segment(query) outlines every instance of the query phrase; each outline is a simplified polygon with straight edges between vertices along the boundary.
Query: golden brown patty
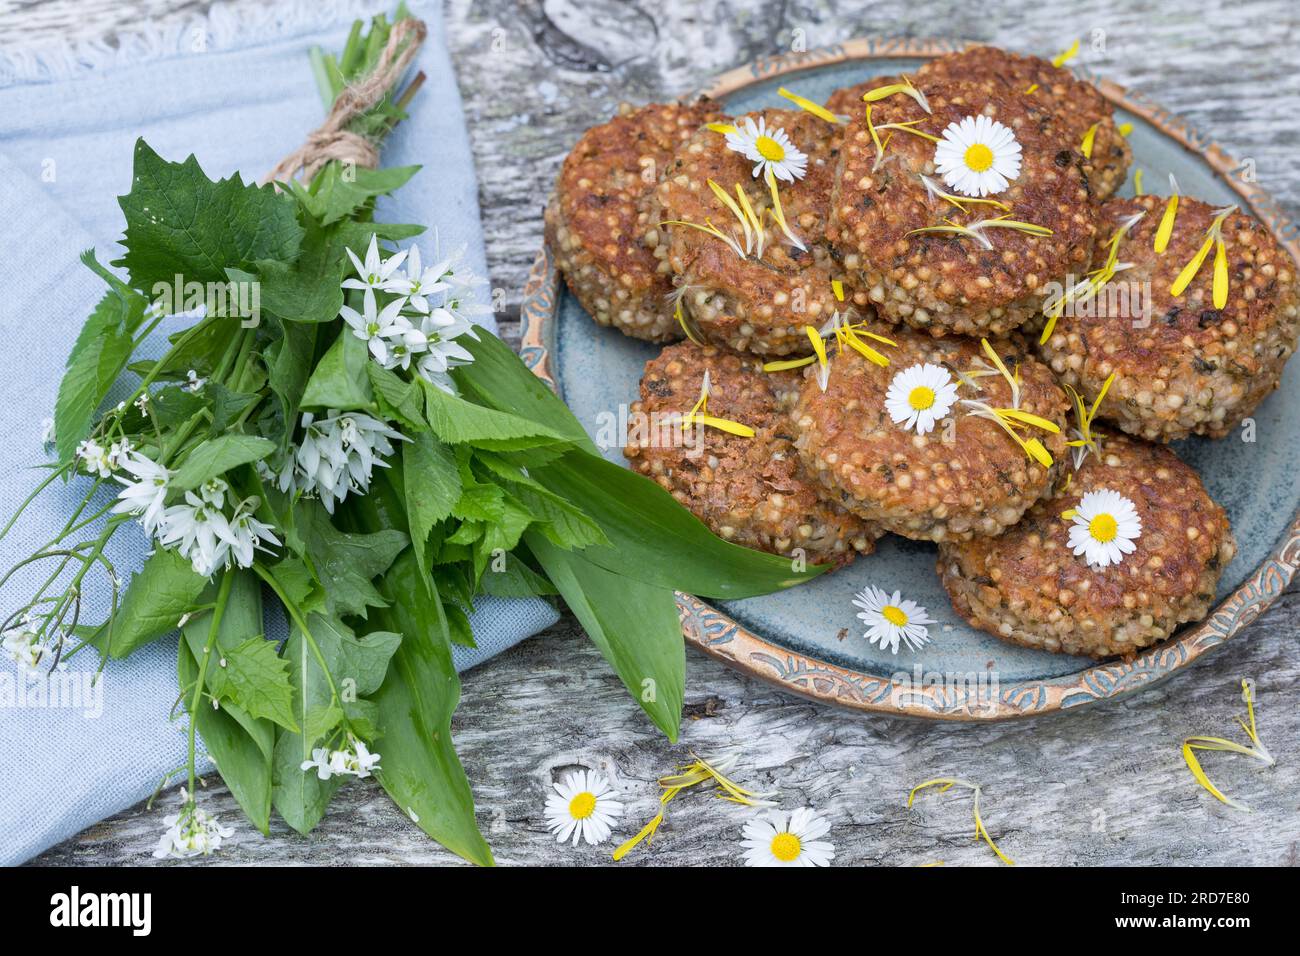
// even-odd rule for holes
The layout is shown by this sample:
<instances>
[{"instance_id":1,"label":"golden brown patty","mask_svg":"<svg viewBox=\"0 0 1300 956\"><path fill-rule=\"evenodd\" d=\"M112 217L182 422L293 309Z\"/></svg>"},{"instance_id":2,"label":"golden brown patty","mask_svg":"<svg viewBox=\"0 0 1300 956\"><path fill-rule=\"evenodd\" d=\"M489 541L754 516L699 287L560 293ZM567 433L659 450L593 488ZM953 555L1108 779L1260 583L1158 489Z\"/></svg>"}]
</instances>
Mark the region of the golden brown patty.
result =
<instances>
[{"instance_id":1,"label":"golden brown patty","mask_svg":"<svg viewBox=\"0 0 1300 956\"><path fill-rule=\"evenodd\" d=\"M980 391L962 383L957 390L958 399L973 399L997 408L1012 406L1010 385L998 374L982 374L990 368L978 342L958 337L939 339L905 330L890 333L899 347L883 347L891 363L881 368L850 350L831 359L827 391L821 391L814 366L806 373L793 416L799 433L795 443L805 468L844 507L904 537L937 541L998 533L1017 522L1028 507L1051 490L1066 453L1065 436L1035 429L1025 435L1039 438L1055 461L1049 469L1034 462L996 422L970 416L968 407L954 403L948 417L927 434L917 434L894 422L884 403L892 378L913 365L929 363L965 373L975 370ZM1069 403L1045 367L1004 341L992 343L1010 371L1019 364L1020 408L1064 427Z\"/></svg>"},{"instance_id":2,"label":"golden brown patty","mask_svg":"<svg viewBox=\"0 0 1300 956\"><path fill-rule=\"evenodd\" d=\"M1173 298L1169 289L1186 264L1196 255L1216 214L1213 206L1182 197L1168 247L1160 255L1154 251L1154 239L1167 206L1164 197L1145 196L1108 201L1102 209L1102 236L1112 235L1120 223L1138 213L1146 213L1119 241L1117 260L1134 266L1119 273L1093 299L1065 309L1040 353L1056 372L1090 402L1113 371L1117 377L1098 413L1129 433L1164 442L1193 433L1221 437L1237 427L1277 385L1285 363L1295 349L1300 323L1300 302L1295 263L1263 226L1247 215L1232 213L1222 225L1229 279L1227 303L1221 311L1213 306L1214 251L1209 254L1184 294ZM1107 256L1104 239L1098 245L1093 265L1098 268Z\"/></svg>"},{"instance_id":3,"label":"golden brown patty","mask_svg":"<svg viewBox=\"0 0 1300 956\"><path fill-rule=\"evenodd\" d=\"M745 546L790 557L800 548L808 563L848 564L858 553L870 553L880 532L864 521L817 497L813 485L803 478L792 444L788 418L778 406L791 400L797 383L794 373L765 374L757 360L717 349L684 342L669 346L647 365L641 384L641 400L632 406L633 422L625 452L635 470L654 479L721 537ZM710 427L682 429L664 421L667 415L689 413L699 397L706 368L710 376L709 415L739 422L756 429L752 439L733 435ZM691 442L669 443L664 435L684 436Z\"/></svg>"},{"instance_id":4,"label":"golden brown patty","mask_svg":"<svg viewBox=\"0 0 1300 956\"><path fill-rule=\"evenodd\" d=\"M881 314L933 334L1004 334L1037 314L1049 283L1081 270L1091 259L1097 216L1075 142L1060 128L1047 104L975 83L916 78L933 112L928 115L911 96L898 93L873 104L872 119L876 126L917 121L916 129L940 138L949 124L983 114L1011 129L1022 149L1019 175L996 199L1011 209L970 203L964 213L944 199L929 195L919 175L926 175L942 190L951 193L934 167L935 142L895 130L877 168L877 150L865 119L852 120L845 132L828 233L849 270L860 269L861 283ZM991 251L970 237L941 233L914 233L918 229L955 224L965 226L1002 215L1052 230L1051 236L1035 236L1007 228L986 229Z\"/></svg>"},{"instance_id":5,"label":"golden brown patty","mask_svg":"<svg viewBox=\"0 0 1300 956\"><path fill-rule=\"evenodd\" d=\"M544 213L546 239L573 295L598 324L616 327L632 337L661 342L681 336L672 305L667 298L673 289L668 275L644 243L645 234L655 225L646 208L659 174L678 146L701 126L724 116L709 100L690 105L655 104L636 109L624 104L616 118L587 130L564 162L554 194Z\"/></svg>"},{"instance_id":6,"label":"golden brown patty","mask_svg":"<svg viewBox=\"0 0 1300 956\"><path fill-rule=\"evenodd\" d=\"M1212 606L1218 579L1236 551L1225 512L1209 498L1197 474L1166 447L1117 435L1102 438L1101 453L1088 456L1066 491L1035 505L1020 524L999 537L941 544L938 569L955 609L969 623L1013 643L1052 651L1101 657L1136 652L1170 635L1179 623L1203 618ZM1104 569L1093 569L1068 546L1070 523L1060 514L1077 506L1085 492L1112 489L1132 501L1143 526L1132 553Z\"/></svg>"},{"instance_id":7,"label":"golden brown patty","mask_svg":"<svg viewBox=\"0 0 1300 956\"><path fill-rule=\"evenodd\" d=\"M1124 184L1131 159L1131 149L1113 119L1113 107L1092 84L1079 79L1068 69L1054 67L1051 62L1032 56L1020 55L988 46L976 46L960 52L945 55L928 62L917 71L917 82L922 83L929 79L962 80L980 84L988 91L1034 98L1047 104L1058 124L1082 155L1085 138L1093 127L1091 156L1084 157L1083 167L1090 181L1094 198L1101 200L1108 198Z\"/></svg>"},{"instance_id":8,"label":"golden brown patty","mask_svg":"<svg viewBox=\"0 0 1300 956\"><path fill-rule=\"evenodd\" d=\"M822 327L835 311L856 303L848 288L844 304L835 298L831 281L845 277L823 235L842 128L803 111L769 110L751 117L764 117L768 128L782 128L795 146L808 156L806 176L792 183L778 182L781 204L789 225L806 247L806 252L792 245L773 222L771 193L762 177L753 177L753 163L726 146L723 134L703 129L684 144L664 173L657 191L659 221L710 223L743 242L743 231L735 216L708 185L711 179L734 198L739 183L757 215L765 217L766 241L761 259L756 253L742 257L726 243L691 226L667 225L652 242L656 254L671 267L687 316L703 338L713 344L762 355L808 354L813 351L804 326ZM856 304L866 310L865 296L859 294Z\"/></svg>"}]
</instances>

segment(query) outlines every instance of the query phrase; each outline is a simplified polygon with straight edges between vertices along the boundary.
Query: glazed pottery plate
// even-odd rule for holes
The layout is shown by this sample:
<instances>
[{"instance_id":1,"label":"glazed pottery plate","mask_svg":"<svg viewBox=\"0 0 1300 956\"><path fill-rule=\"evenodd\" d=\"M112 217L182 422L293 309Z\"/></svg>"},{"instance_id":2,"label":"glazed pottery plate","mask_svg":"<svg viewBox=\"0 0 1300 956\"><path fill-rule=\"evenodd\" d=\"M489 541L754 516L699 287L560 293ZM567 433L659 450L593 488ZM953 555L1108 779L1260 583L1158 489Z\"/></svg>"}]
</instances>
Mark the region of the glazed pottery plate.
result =
<instances>
[{"instance_id":1,"label":"glazed pottery plate","mask_svg":"<svg viewBox=\"0 0 1300 956\"><path fill-rule=\"evenodd\" d=\"M1205 621L1186 625L1170 639L1129 661L1103 662L1012 646L969 626L954 613L936 574L936 546L890 535L880 540L877 552L839 572L783 593L710 606L690 596L679 596L685 636L708 653L794 693L857 709L949 719L998 719L1068 708L1129 693L1167 676L1236 635L1281 592L1293 574L1300 538L1295 512L1300 501L1300 363L1291 362L1277 391L1258 408L1252 429L1217 441L1195 438L1175 444L1176 453L1199 471L1211 496L1227 510L1240 549L1220 581L1217 607ZM609 439L622 410L637 398L643 365L659 348L597 326L559 282L549 252L543 249L534 267L523 309L525 362L555 387L594 437ZM1122 195L1133 195L1133 171L1142 168L1146 184L1161 192L1171 171L1184 193L1217 204L1244 203L1297 255L1296 232L1279 207L1253 183L1241 181L1238 164L1186 123L1109 82L1089 76L1116 105L1116 122L1132 124L1133 167ZM912 71L927 58L963 46L959 42L860 40L832 48L770 59L727 74L703 92L721 100L730 113L791 106L777 92L781 85L820 103L835 89L877 75ZM917 652L891 653L866 642L850 598L868 583L918 602L940 623L930 626L931 642ZM608 459L622 464L621 435L601 444Z\"/></svg>"}]
</instances>

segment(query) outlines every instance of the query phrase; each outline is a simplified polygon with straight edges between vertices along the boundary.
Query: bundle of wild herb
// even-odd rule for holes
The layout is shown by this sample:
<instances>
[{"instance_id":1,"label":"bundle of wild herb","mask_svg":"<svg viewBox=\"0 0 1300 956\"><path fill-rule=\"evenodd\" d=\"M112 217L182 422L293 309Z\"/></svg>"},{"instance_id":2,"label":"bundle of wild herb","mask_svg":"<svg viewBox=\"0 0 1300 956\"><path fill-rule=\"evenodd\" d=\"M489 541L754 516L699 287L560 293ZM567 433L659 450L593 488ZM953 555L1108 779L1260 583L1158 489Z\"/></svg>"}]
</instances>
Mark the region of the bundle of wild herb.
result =
<instances>
[{"instance_id":1,"label":"bundle of wild herb","mask_svg":"<svg viewBox=\"0 0 1300 956\"><path fill-rule=\"evenodd\" d=\"M357 24L341 57L312 58L332 119L280 168L305 177L264 186L207 178L194 158L170 163L139 141L130 193L119 200L126 220L121 278L87 252L82 259L109 287L73 346L54 415L56 461L32 498L58 481L91 478L85 495L59 535L19 564L49 564L49 578L0 623L6 653L36 668L91 647L104 658L123 658L180 627L179 695L189 714L188 794L193 794L196 732L248 818L265 833L272 808L301 833L313 829L345 778L375 776L401 810L446 848L484 864L492 857L476 826L470 788L452 746L449 723L460 693L450 647L474 642L467 613L480 595L557 595L573 612L656 726L675 740L683 695L684 654L673 590L729 599L777 590L817 574L719 540L656 484L604 460L569 410L495 337L474 325L473 281L456 261L409 243L424 227L373 222L374 199L401 187L417 168L369 169L354 161L391 129L418 83L396 90L422 26L400 12L395 23ZM211 853L227 832L190 798L168 825L160 854ZM124 585L104 551L112 534L135 519L155 544L140 572ZM164 317L192 308L191 286L204 306L158 358L137 358ZM108 620L91 624L81 619L82 596L103 573L112 597ZM263 600L280 603L291 625L283 644L264 638ZM128 399L106 408L114 387L130 390ZM118 492L110 505L95 504L105 486Z\"/></svg>"}]
</instances>

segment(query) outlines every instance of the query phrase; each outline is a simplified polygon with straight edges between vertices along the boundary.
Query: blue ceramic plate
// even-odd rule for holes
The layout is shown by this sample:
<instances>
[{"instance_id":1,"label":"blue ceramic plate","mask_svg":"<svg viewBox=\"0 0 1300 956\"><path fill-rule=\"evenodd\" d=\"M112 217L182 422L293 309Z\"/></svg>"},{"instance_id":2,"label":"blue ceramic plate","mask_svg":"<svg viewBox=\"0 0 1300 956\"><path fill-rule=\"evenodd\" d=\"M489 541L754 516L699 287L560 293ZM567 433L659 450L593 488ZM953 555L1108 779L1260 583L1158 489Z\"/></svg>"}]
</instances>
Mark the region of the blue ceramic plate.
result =
<instances>
[{"instance_id":1,"label":"blue ceramic plate","mask_svg":"<svg viewBox=\"0 0 1300 956\"><path fill-rule=\"evenodd\" d=\"M880 540L877 552L836 573L783 593L711 606L684 594L679 598L686 637L709 653L798 694L859 709L951 719L998 719L1060 709L1125 694L1165 677L1236 634L1281 592L1292 576L1300 540L1296 516L1300 494L1300 398L1295 388L1300 368L1292 362L1279 389L1256 411L1255 441L1190 439L1176 444L1177 453L1199 471L1211 496L1226 508L1240 547L1219 585L1220 604L1206 621L1189 626L1130 662L1102 663L1009 645L964 623L953 611L935 571L936 546L890 535ZM593 436L636 398L644 364L659 348L597 326L559 283L548 250L541 251L523 305L525 359L538 374L553 384ZM1173 171L1185 193L1216 204L1244 201L1298 259L1294 227L1265 193L1234 175L1239 165L1181 120L1103 80L1089 76L1116 105L1116 122L1132 124L1133 167L1123 195L1133 194L1132 171L1142 168L1148 185L1159 188ZM873 76L911 71L927 58L963 46L959 42L860 40L832 48L765 60L727 74L706 91L735 113L790 105L776 93L782 85L819 103L835 89ZM867 584L902 593L926 607L939 624L930 627L932 642L917 652L890 653L866 642L850 597ZM619 446L605 449L608 459L625 464Z\"/></svg>"}]
</instances>

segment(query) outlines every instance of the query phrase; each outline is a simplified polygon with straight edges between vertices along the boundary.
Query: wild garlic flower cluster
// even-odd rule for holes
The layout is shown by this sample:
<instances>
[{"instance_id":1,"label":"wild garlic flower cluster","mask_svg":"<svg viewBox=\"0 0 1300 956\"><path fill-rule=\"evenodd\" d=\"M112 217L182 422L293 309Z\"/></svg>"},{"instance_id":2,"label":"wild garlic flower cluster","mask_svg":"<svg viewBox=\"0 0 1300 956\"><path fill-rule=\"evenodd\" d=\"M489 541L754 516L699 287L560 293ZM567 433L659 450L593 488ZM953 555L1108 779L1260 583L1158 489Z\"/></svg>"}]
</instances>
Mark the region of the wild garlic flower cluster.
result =
<instances>
[{"instance_id":1,"label":"wild garlic flower cluster","mask_svg":"<svg viewBox=\"0 0 1300 956\"><path fill-rule=\"evenodd\" d=\"M354 776L360 779L368 778L373 770L379 770L380 753L370 753L364 741L349 732L346 746L339 750L330 750L326 748L315 748L312 752L312 759L301 762L300 770L305 771L315 769L319 780L327 780L334 776Z\"/></svg>"},{"instance_id":2,"label":"wild garlic flower cluster","mask_svg":"<svg viewBox=\"0 0 1300 956\"><path fill-rule=\"evenodd\" d=\"M364 494L368 491L375 466L390 467L383 459L394 453L393 441L409 440L381 421L363 413L328 410L322 418L307 412L301 416L302 439L281 471L275 478L281 491L287 493L299 492L318 496L328 513L334 514L335 506L351 493Z\"/></svg>"},{"instance_id":3,"label":"wild garlic flower cluster","mask_svg":"<svg viewBox=\"0 0 1300 956\"><path fill-rule=\"evenodd\" d=\"M185 858L210 855L219 849L223 841L233 835L234 829L221 825L217 818L197 806L184 787L181 787L181 797L183 802L180 813L164 817L165 831L153 853L154 858Z\"/></svg>"},{"instance_id":4,"label":"wild garlic flower cluster","mask_svg":"<svg viewBox=\"0 0 1300 956\"><path fill-rule=\"evenodd\" d=\"M410 370L443 390L454 394L454 385L448 374L450 368L472 362L473 356L455 340L466 333L477 340L471 316L482 313L485 308L472 302L474 276L457 262L458 257L443 259L428 267L423 266L418 245L384 258L373 235L364 260L347 250L358 276L343 280L342 288L363 290L361 311L345 305L340 314L355 336L365 342L374 361L389 369Z\"/></svg>"},{"instance_id":5,"label":"wild garlic flower cluster","mask_svg":"<svg viewBox=\"0 0 1300 956\"><path fill-rule=\"evenodd\" d=\"M50 643L42 638L41 629L32 615L28 612L6 627L0 634L0 652L17 666L20 673L35 670L44 656L50 649Z\"/></svg>"},{"instance_id":6,"label":"wild garlic flower cluster","mask_svg":"<svg viewBox=\"0 0 1300 956\"><path fill-rule=\"evenodd\" d=\"M115 513L136 515L146 532L162 547L175 550L190 561L194 572L206 577L232 564L242 568L251 567L256 550L267 551L266 544L279 546L280 542L270 525L253 516L261 501L255 495L236 501L227 482L219 477L210 479L198 488L184 492L182 501L167 505L172 474L168 469L138 452L131 451L119 466L130 476L113 475L124 486L113 509ZM234 506L229 515L226 510L228 504Z\"/></svg>"}]
</instances>

